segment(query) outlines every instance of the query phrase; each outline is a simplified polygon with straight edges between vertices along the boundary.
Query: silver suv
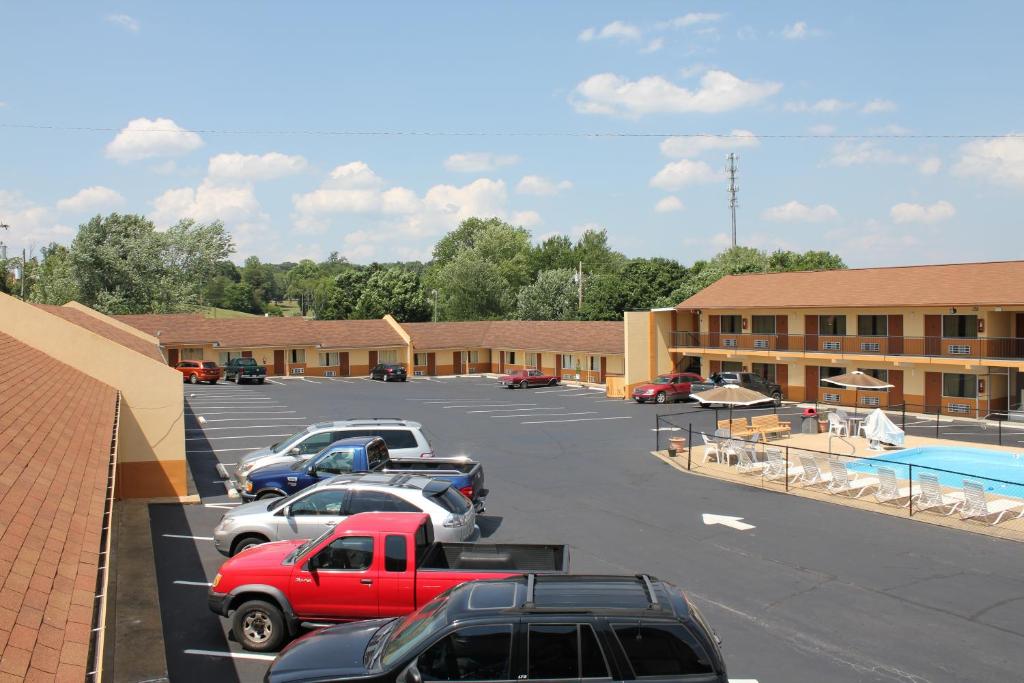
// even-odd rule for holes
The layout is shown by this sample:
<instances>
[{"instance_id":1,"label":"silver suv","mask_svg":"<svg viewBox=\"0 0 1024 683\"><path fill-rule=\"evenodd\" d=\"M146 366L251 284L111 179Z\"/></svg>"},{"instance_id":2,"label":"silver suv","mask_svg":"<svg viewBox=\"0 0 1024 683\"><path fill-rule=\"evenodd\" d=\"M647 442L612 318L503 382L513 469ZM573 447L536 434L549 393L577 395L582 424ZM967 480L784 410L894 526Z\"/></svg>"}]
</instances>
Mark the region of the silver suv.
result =
<instances>
[{"instance_id":1,"label":"silver suv","mask_svg":"<svg viewBox=\"0 0 1024 683\"><path fill-rule=\"evenodd\" d=\"M231 556L251 546L271 541L314 538L351 515L363 512L424 512L431 517L435 540L449 542L472 542L479 537L475 511L470 501L448 482L414 475L366 473L338 476L298 492L288 497L259 500L238 507L226 513L214 531L215 548L223 554Z\"/></svg>"},{"instance_id":2,"label":"silver suv","mask_svg":"<svg viewBox=\"0 0 1024 683\"><path fill-rule=\"evenodd\" d=\"M422 430L422 425L417 422L396 418L360 418L318 423L308 426L303 430L271 446L248 453L240 460L235 474L238 479L234 488L244 487L244 479L254 468L309 459L340 439L361 436L381 436L387 445L390 458L408 458L433 457L433 451ZM218 465L218 471L226 478L230 477L222 465Z\"/></svg>"}]
</instances>

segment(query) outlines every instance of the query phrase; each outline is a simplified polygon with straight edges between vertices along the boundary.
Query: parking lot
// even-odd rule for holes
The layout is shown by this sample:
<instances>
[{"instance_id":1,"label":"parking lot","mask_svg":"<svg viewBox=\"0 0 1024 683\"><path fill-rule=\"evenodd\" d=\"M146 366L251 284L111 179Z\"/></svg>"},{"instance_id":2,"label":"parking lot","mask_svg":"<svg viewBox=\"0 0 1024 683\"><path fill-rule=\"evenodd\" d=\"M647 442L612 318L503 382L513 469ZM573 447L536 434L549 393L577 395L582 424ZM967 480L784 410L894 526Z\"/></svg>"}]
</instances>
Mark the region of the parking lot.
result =
<instances>
[{"instance_id":1,"label":"parking lot","mask_svg":"<svg viewBox=\"0 0 1024 683\"><path fill-rule=\"evenodd\" d=\"M315 421L352 417L402 417L420 421L438 456L465 454L483 462L490 491L487 514L479 521L486 541L569 543L574 572L627 573L647 572L684 587L722 637L731 679L767 681L940 681L1019 680L1024 661L1022 547L1018 544L679 473L651 457L657 413L680 412L681 406L641 405L607 398L595 390L564 387L507 391L485 378L413 379L407 383L387 384L362 380L304 378L245 385L186 386L188 457L202 505L151 505L152 528L170 680L258 681L272 657L245 652L227 637L229 623L207 611L206 590L223 559L213 548L211 533L223 512L239 502L228 497L214 465L230 465L246 452L276 441ZM738 516L754 528L743 530L704 523L703 514ZM695 411L695 426L712 430L713 411Z\"/></svg>"}]
</instances>

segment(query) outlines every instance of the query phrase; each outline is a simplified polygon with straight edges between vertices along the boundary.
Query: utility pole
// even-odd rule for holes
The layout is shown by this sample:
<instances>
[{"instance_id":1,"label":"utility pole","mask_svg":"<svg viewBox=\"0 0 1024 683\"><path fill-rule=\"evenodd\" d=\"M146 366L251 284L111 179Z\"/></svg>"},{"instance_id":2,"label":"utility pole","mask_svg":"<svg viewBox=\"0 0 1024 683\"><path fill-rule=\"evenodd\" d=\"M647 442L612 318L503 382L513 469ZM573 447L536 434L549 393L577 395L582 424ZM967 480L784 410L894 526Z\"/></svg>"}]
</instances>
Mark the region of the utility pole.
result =
<instances>
[{"instance_id":1,"label":"utility pole","mask_svg":"<svg viewBox=\"0 0 1024 683\"><path fill-rule=\"evenodd\" d=\"M578 310L582 310L583 296L583 280L582 265L582 261L580 261L579 264L577 276L578 290Z\"/></svg>"},{"instance_id":2,"label":"utility pole","mask_svg":"<svg viewBox=\"0 0 1024 683\"><path fill-rule=\"evenodd\" d=\"M736 184L736 172L737 174L736 161L737 157L734 153L730 153L727 158L729 163L727 170L729 181L729 185L728 192L730 197L729 204L731 211L731 243L734 249L737 245L736 209L738 205L737 196L738 188Z\"/></svg>"},{"instance_id":3,"label":"utility pole","mask_svg":"<svg viewBox=\"0 0 1024 683\"><path fill-rule=\"evenodd\" d=\"M0 240L0 260L6 261L7 257L7 246ZM9 225L1 221L0 222L0 230L9 230ZM4 271L4 276L6 273Z\"/></svg>"},{"instance_id":4,"label":"utility pole","mask_svg":"<svg viewBox=\"0 0 1024 683\"><path fill-rule=\"evenodd\" d=\"M433 299L433 313L432 322L437 322L437 315L438 295L438 291L434 288L431 292Z\"/></svg>"}]
</instances>

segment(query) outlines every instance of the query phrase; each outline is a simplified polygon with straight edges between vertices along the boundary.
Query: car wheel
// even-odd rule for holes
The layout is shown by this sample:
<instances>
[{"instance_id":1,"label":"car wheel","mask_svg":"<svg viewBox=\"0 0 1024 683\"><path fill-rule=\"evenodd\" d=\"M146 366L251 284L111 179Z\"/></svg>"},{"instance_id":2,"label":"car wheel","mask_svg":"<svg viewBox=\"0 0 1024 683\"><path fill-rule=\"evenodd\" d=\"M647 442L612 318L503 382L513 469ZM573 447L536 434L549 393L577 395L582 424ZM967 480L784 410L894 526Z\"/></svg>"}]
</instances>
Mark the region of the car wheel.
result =
<instances>
[{"instance_id":1,"label":"car wheel","mask_svg":"<svg viewBox=\"0 0 1024 683\"><path fill-rule=\"evenodd\" d=\"M218 383L218 379L214 379L209 381L209 384L214 385Z\"/></svg>"},{"instance_id":2,"label":"car wheel","mask_svg":"<svg viewBox=\"0 0 1024 683\"><path fill-rule=\"evenodd\" d=\"M194 373L189 376L189 383L194 385L198 384L199 380L197 374Z\"/></svg>"},{"instance_id":3,"label":"car wheel","mask_svg":"<svg viewBox=\"0 0 1024 683\"><path fill-rule=\"evenodd\" d=\"M246 650L260 652L277 650L284 641L285 633L285 626L284 617L280 609L276 605L260 600L252 600L244 603L235 611L232 617L232 630L235 637Z\"/></svg>"},{"instance_id":4,"label":"car wheel","mask_svg":"<svg viewBox=\"0 0 1024 683\"><path fill-rule=\"evenodd\" d=\"M554 378L549 381L549 386L556 386L558 382L557 378Z\"/></svg>"},{"instance_id":5,"label":"car wheel","mask_svg":"<svg viewBox=\"0 0 1024 683\"><path fill-rule=\"evenodd\" d=\"M239 553L248 548L268 542L267 539L259 536L245 536L236 541L231 550L231 556L237 555Z\"/></svg>"},{"instance_id":6,"label":"car wheel","mask_svg":"<svg viewBox=\"0 0 1024 683\"><path fill-rule=\"evenodd\" d=\"M265 491L260 493L256 496L256 500L262 500L281 497L281 494L275 491Z\"/></svg>"},{"instance_id":7,"label":"car wheel","mask_svg":"<svg viewBox=\"0 0 1024 683\"><path fill-rule=\"evenodd\" d=\"M659 392L656 396L655 401L659 404L663 404L667 402L667 397L665 392Z\"/></svg>"},{"instance_id":8,"label":"car wheel","mask_svg":"<svg viewBox=\"0 0 1024 683\"><path fill-rule=\"evenodd\" d=\"M777 407L781 406L782 402L782 394L776 391L771 394L774 404Z\"/></svg>"},{"instance_id":9,"label":"car wheel","mask_svg":"<svg viewBox=\"0 0 1024 683\"><path fill-rule=\"evenodd\" d=\"M638 404L642 404L644 403L644 399L637 397L634 398L634 399Z\"/></svg>"},{"instance_id":10,"label":"car wheel","mask_svg":"<svg viewBox=\"0 0 1024 683\"><path fill-rule=\"evenodd\" d=\"M264 381L262 377L260 379L256 380L256 383L259 384L263 384Z\"/></svg>"},{"instance_id":11,"label":"car wheel","mask_svg":"<svg viewBox=\"0 0 1024 683\"><path fill-rule=\"evenodd\" d=\"M523 380L519 383L519 387L523 389L527 389L529 385L528 381L527 380Z\"/></svg>"}]
</instances>

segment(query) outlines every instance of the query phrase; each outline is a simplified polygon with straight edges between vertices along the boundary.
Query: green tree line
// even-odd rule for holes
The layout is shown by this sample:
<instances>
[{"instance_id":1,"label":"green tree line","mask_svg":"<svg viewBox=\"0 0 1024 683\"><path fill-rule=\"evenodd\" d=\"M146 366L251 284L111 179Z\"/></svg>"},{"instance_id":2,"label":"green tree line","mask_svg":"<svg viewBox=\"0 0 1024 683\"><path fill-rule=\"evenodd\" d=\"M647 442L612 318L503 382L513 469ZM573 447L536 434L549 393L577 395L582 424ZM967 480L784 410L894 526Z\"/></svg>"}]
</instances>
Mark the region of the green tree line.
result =
<instances>
[{"instance_id":1,"label":"green tree line","mask_svg":"<svg viewBox=\"0 0 1024 683\"><path fill-rule=\"evenodd\" d=\"M25 263L0 264L0 290L18 293L21 285L10 276L14 266L26 281L29 300L59 305L73 299L108 313L177 312L209 306L257 314L283 315L286 302L294 302L298 314L321 319L368 319L390 314L400 321L515 319L548 320L620 320L624 311L674 305L726 275L740 273L846 268L840 256L824 251L765 251L739 246L687 265L668 257L630 258L610 247L605 230L587 230L576 239L556 234L535 245L530 231L495 218L468 218L435 244L430 262L352 264L336 251L324 261L264 263L252 255L239 267L228 259L235 249L221 222L202 224L187 219L163 233L142 216L113 214L84 223L70 246L51 244Z\"/></svg>"}]
</instances>

